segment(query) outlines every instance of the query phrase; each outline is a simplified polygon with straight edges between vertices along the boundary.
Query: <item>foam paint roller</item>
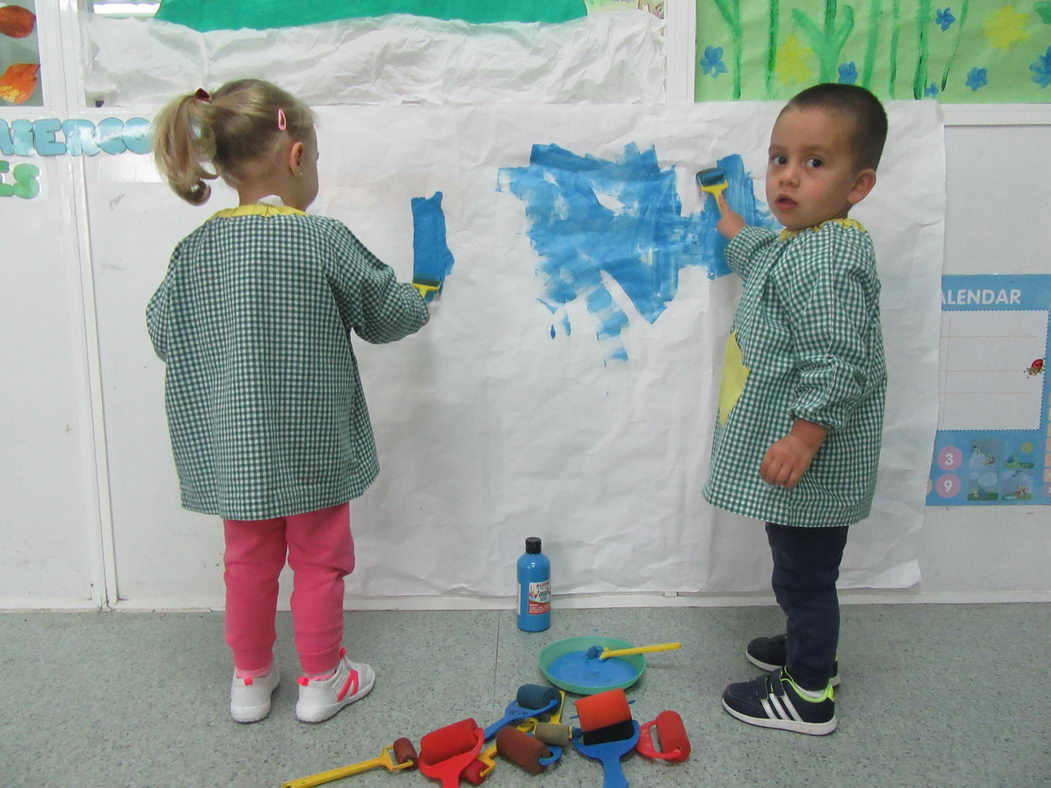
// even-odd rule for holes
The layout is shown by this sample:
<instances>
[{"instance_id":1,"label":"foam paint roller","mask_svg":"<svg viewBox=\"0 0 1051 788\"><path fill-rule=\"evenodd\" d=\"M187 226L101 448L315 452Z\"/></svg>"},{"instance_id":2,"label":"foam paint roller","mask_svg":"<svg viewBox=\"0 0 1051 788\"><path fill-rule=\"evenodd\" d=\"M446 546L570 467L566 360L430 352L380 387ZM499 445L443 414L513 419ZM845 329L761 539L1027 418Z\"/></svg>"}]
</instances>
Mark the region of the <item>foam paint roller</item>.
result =
<instances>
[{"instance_id":1,"label":"foam paint roller","mask_svg":"<svg viewBox=\"0 0 1051 788\"><path fill-rule=\"evenodd\" d=\"M701 190L709 193L717 197L729 186L724 169L718 167L701 170L696 174L696 181Z\"/></svg>"},{"instance_id":2,"label":"foam paint roller","mask_svg":"<svg viewBox=\"0 0 1051 788\"><path fill-rule=\"evenodd\" d=\"M622 740L632 735L634 728L629 705L623 689L614 689L577 700L575 704L580 725L583 744L600 744L605 742Z\"/></svg>"},{"instance_id":3,"label":"foam paint roller","mask_svg":"<svg viewBox=\"0 0 1051 788\"><path fill-rule=\"evenodd\" d=\"M542 713L551 711L559 707L562 696L556 688L533 684L527 684L521 686L517 692L515 700L506 707L505 716L485 729L484 734L486 740L490 739L503 727L514 721L530 717L537 716Z\"/></svg>"},{"instance_id":4,"label":"foam paint roller","mask_svg":"<svg viewBox=\"0 0 1051 788\"><path fill-rule=\"evenodd\" d=\"M283 783L282 788L311 788L376 768L383 767L393 772L414 768L418 759L417 753L411 741L406 738L399 738L390 746L384 747L376 758L323 772Z\"/></svg>"},{"instance_id":5,"label":"foam paint roller","mask_svg":"<svg viewBox=\"0 0 1051 788\"><path fill-rule=\"evenodd\" d=\"M516 695L516 701L518 705L524 708L535 710L546 708L553 703L557 706L561 700L561 695L556 688L536 684L521 685Z\"/></svg>"},{"instance_id":6,"label":"foam paint roller","mask_svg":"<svg viewBox=\"0 0 1051 788\"><path fill-rule=\"evenodd\" d=\"M497 752L506 759L516 764L529 773L535 775L542 773L545 769L540 759L549 759L553 754L542 741L513 727L505 727L499 731L496 737Z\"/></svg>"},{"instance_id":7,"label":"foam paint roller","mask_svg":"<svg viewBox=\"0 0 1051 788\"><path fill-rule=\"evenodd\" d=\"M421 738L418 768L425 776L441 780L443 788L456 788L459 784L460 775L475 759L481 749L484 742L482 730L472 717L430 732Z\"/></svg>"},{"instance_id":8,"label":"foam paint roller","mask_svg":"<svg viewBox=\"0 0 1051 788\"><path fill-rule=\"evenodd\" d=\"M677 712L665 710L658 714L656 719L641 726L640 737L637 747L638 751L646 757L678 762L684 761L689 757L691 749L689 740L681 717ZM650 730L656 727L656 735L659 751L654 746Z\"/></svg>"},{"instance_id":9,"label":"foam paint roller","mask_svg":"<svg viewBox=\"0 0 1051 788\"><path fill-rule=\"evenodd\" d=\"M570 726L551 722L543 723L538 722L534 730L533 735L538 739L549 745L553 745L561 747L565 747L570 744L572 737L572 730Z\"/></svg>"},{"instance_id":10,"label":"foam paint roller","mask_svg":"<svg viewBox=\"0 0 1051 788\"><path fill-rule=\"evenodd\" d=\"M447 760L452 757L470 749L475 742L475 732L478 726L473 718L468 718L431 732L422 737L420 749L420 761L432 764Z\"/></svg>"}]
</instances>

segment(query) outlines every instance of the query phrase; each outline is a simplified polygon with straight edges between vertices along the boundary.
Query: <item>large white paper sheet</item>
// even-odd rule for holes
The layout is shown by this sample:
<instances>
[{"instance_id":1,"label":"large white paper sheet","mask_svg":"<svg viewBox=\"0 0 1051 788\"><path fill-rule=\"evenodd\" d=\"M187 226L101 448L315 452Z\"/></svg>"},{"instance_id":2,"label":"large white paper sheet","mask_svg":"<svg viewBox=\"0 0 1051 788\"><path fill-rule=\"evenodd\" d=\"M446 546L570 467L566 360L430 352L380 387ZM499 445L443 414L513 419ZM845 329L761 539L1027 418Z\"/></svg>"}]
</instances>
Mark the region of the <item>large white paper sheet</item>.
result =
<instances>
[{"instance_id":1,"label":"large white paper sheet","mask_svg":"<svg viewBox=\"0 0 1051 788\"><path fill-rule=\"evenodd\" d=\"M270 80L312 105L413 103L456 104L511 102L566 103L660 103L664 97L665 45L663 21L644 11L628 11L594 15L561 24L522 23L474 24L403 15L397 15L266 30L223 30L204 33L164 21L91 17L86 26L85 82L88 95L110 107L146 109L202 86L211 90L228 80L249 77Z\"/></svg>"},{"instance_id":2,"label":"large white paper sheet","mask_svg":"<svg viewBox=\"0 0 1051 788\"><path fill-rule=\"evenodd\" d=\"M660 172L673 171L681 217L699 217L703 206L692 180L697 169L739 154L761 201L769 130L778 108L767 104L686 107L508 107L419 113L399 111L324 112L323 154L344 177L323 195L328 213L345 218L386 260L405 260L409 225L390 208L442 190L450 247L457 261L432 325L402 347L364 348L359 352L377 426L384 471L376 487L357 508L363 569L352 585L366 595L508 593L512 561L526 535L542 535L556 561L557 590L564 593L640 591L723 592L768 589L768 552L760 524L713 510L699 495L706 473L722 343L731 321L738 285L732 276L709 279L708 270L680 260L678 291L652 323L606 271L602 281L628 322L614 342L598 335L604 321L585 306L586 288L559 314L550 312L544 252L534 205L514 193L513 182L539 156L533 145L556 146L567 154L566 165L614 163L629 181L631 150L654 152ZM938 298L945 196L941 127L934 106L892 105L892 134L876 191L855 213L875 235L884 286L883 304L891 380L879 497L872 520L855 528L842 577L848 586L900 587L914 584L930 447L936 420ZM615 204L630 188L596 178L608 192L595 194L613 216L630 217L633 206ZM561 228L571 240L553 251L591 250L588 235L612 230L605 225ZM560 173L542 172L540 178L560 180Z\"/></svg>"},{"instance_id":3,"label":"large white paper sheet","mask_svg":"<svg viewBox=\"0 0 1051 788\"><path fill-rule=\"evenodd\" d=\"M554 593L607 594L634 592L725 593L768 590L770 558L761 523L722 513L702 501L724 344L740 287L733 275L716 276L712 217L694 185L694 173L719 161L739 167L739 188L753 191L761 218L767 139L779 106L771 104L710 104L689 106L332 107L320 109L321 193L313 210L340 218L405 280L411 276L413 247L412 199L439 193L454 264L430 324L415 336L385 347L355 342L380 453L381 478L352 508L359 569L347 580L350 598L421 596L498 597L514 593L513 565L526 536L540 535L553 562ZM875 514L853 530L841 575L844 587L905 587L918 581L918 544L937 409L937 357L945 186L942 129L935 105L924 103L890 104L891 133L876 189L853 213L874 236L883 285L883 316L891 383ZM161 425L160 364L152 358L141 322L143 305L160 278L172 243L232 197L221 188L204 211L181 206L165 187L117 172L118 158L86 162L96 186L90 192L117 543L123 555L165 545L170 561L141 571L130 557L122 577L129 596L150 596L159 573L199 575L219 590L212 525L178 511L167 438Z\"/></svg>"}]
</instances>

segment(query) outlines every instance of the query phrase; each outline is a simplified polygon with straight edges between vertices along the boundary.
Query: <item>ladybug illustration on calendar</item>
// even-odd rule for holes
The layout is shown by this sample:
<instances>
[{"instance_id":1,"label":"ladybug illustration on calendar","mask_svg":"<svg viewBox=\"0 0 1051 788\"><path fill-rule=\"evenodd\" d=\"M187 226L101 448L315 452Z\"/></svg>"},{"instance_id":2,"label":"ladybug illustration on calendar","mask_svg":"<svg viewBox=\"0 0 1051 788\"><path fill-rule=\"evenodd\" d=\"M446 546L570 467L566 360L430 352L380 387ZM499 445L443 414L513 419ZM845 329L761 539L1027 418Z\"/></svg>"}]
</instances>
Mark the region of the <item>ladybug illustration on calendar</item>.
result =
<instances>
[{"instance_id":1,"label":"ladybug illustration on calendar","mask_svg":"<svg viewBox=\"0 0 1051 788\"><path fill-rule=\"evenodd\" d=\"M1034 360L1030 366L1024 372L1030 377L1042 374L1044 369L1044 358L1039 358Z\"/></svg>"}]
</instances>

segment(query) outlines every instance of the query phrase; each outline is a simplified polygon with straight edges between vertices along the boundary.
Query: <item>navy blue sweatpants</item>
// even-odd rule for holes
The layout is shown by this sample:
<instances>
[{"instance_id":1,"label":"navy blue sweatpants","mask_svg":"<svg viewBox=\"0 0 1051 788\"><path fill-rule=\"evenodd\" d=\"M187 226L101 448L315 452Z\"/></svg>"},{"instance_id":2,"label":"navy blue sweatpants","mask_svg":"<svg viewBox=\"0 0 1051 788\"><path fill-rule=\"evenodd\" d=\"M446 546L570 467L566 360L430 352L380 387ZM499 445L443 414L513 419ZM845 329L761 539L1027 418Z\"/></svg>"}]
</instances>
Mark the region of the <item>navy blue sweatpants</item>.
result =
<instances>
[{"instance_id":1,"label":"navy blue sweatpants","mask_svg":"<svg viewBox=\"0 0 1051 788\"><path fill-rule=\"evenodd\" d=\"M803 527L783 525L767 522L766 529L773 559L772 585L777 601L787 618L787 671L800 687L810 690L823 690L834 673L839 634L840 618L836 582L849 527Z\"/></svg>"}]
</instances>

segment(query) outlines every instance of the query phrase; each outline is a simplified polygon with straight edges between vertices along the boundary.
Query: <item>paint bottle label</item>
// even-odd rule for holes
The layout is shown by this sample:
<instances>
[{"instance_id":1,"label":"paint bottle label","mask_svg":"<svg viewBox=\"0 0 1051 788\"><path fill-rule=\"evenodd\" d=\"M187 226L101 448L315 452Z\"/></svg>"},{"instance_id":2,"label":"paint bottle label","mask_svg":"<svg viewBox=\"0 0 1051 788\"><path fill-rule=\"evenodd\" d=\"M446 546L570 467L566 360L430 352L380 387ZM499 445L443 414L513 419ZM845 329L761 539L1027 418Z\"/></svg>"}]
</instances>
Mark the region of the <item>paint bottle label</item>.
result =
<instances>
[{"instance_id":1,"label":"paint bottle label","mask_svg":"<svg viewBox=\"0 0 1051 788\"><path fill-rule=\"evenodd\" d=\"M526 540L526 552L517 560L518 600L517 620L519 629L532 632L544 631L550 626L551 604L550 561L541 551L541 538L531 537Z\"/></svg>"},{"instance_id":2,"label":"paint bottle label","mask_svg":"<svg viewBox=\"0 0 1051 788\"><path fill-rule=\"evenodd\" d=\"M528 613L532 615L549 613L551 608L550 601L550 580L539 582L531 582L528 586Z\"/></svg>"}]
</instances>

